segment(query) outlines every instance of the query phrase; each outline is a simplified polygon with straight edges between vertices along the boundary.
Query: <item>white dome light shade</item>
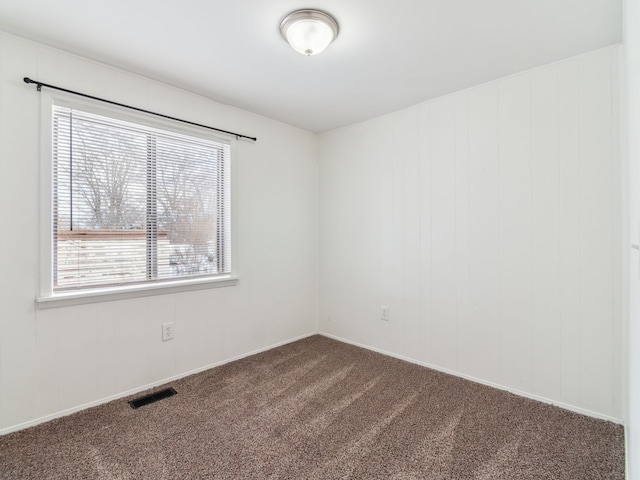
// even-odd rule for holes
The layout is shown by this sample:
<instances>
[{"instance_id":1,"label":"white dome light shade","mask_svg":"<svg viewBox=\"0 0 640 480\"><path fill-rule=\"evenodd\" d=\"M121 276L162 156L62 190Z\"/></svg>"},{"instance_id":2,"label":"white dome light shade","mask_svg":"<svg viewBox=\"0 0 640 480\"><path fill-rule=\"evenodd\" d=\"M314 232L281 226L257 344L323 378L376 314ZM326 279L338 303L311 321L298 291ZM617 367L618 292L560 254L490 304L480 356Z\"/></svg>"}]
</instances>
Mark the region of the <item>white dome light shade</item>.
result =
<instances>
[{"instance_id":1,"label":"white dome light shade","mask_svg":"<svg viewBox=\"0 0 640 480\"><path fill-rule=\"evenodd\" d=\"M315 55L323 51L338 35L338 25L334 18L322 11L305 9L293 12L285 17L282 21L280 26L280 30L283 36L295 51L308 56Z\"/></svg>"}]
</instances>

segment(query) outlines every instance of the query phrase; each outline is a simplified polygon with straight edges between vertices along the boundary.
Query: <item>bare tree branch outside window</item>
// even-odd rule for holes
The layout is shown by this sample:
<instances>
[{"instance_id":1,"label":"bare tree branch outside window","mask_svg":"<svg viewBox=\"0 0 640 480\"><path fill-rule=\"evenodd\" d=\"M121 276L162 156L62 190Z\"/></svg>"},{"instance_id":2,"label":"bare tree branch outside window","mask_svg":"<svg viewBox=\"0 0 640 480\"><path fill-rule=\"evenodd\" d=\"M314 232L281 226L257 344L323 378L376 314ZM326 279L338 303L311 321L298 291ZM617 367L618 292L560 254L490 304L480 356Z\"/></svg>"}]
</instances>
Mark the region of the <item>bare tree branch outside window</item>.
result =
<instances>
[{"instance_id":1,"label":"bare tree branch outside window","mask_svg":"<svg viewBox=\"0 0 640 480\"><path fill-rule=\"evenodd\" d=\"M155 222L153 255L157 257L157 279L218 273L216 242L219 203L219 170L224 160L219 145L187 137L167 135L119 124L111 119L73 118L67 114L57 119L55 146L56 198L55 228L59 231L57 265L59 285L78 282L83 276L91 282L115 281L124 282L147 278L145 255L149 255L147 221ZM148 135L153 135L153 149L149 150ZM154 177L151 184L147 178L150 171ZM154 162L151 170L148 162Z\"/></svg>"}]
</instances>

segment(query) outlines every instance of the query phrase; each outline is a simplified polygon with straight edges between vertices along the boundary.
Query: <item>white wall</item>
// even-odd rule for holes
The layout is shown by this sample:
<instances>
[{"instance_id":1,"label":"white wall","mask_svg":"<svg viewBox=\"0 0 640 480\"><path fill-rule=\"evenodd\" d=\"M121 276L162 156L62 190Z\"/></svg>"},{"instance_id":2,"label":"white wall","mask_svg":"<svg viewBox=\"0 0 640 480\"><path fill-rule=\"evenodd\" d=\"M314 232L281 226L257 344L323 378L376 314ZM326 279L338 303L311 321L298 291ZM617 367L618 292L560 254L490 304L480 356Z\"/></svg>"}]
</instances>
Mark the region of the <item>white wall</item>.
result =
<instances>
[{"instance_id":1,"label":"white wall","mask_svg":"<svg viewBox=\"0 0 640 480\"><path fill-rule=\"evenodd\" d=\"M618 47L612 47L493 82L321 135L319 173L320 330L325 333L515 391L616 420L622 419L622 320L621 203L618 78ZM390 305L390 322L380 320L380 305Z\"/></svg>"},{"instance_id":2,"label":"white wall","mask_svg":"<svg viewBox=\"0 0 640 480\"><path fill-rule=\"evenodd\" d=\"M100 64L0 33L0 272L0 432L172 377L315 331L316 307L323 332L486 382L615 419L622 418L622 255L617 46L487 84L319 136L319 232L316 228L316 166L318 138L313 134ZM21 81L26 76L203 123L258 136L258 143L238 143L238 219L240 282L239 286L47 310L35 309L38 276L39 94ZM176 340L160 342L160 324L172 320L176 325ZM391 321L380 321L380 305L391 306ZM317 263L320 267L319 304L316 294Z\"/></svg>"},{"instance_id":3,"label":"white wall","mask_svg":"<svg viewBox=\"0 0 640 480\"><path fill-rule=\"evenodd\" d=\"M640 480L640 256L640 251L629 248L630 244L640 245L640 134L640 61L640 0L625 0L625 21L624 26L625 34L624 57L626 96L626 142L628 162L628 182L626 186L629 190L628 221L628 236L624 239L629 253L624 257L628 262L629 283L628 288L629 300L628 323L628 379L625 418L626 424L627 446L628 478L632 480Z\"/></svg>"},{"instance_id":4,"label":"white wall","mask_svg":"<svg viewBox=\"0 0 640 480\"><path fill-rule=\"evenodd\" d=\"M106 398L316 331L316 172L317 138L310 133L158 83L9 35L0 34L0 434L25 423ZM259 137L257 143L238 141L237 170L237 227L240 282L238 286L38 311L34 302L37 292L38 265L40 96L32 85L23 84L23 76L190 120ZM161 342L161 323L174 320L176 340Z\"/></svg>"}]
</instances>

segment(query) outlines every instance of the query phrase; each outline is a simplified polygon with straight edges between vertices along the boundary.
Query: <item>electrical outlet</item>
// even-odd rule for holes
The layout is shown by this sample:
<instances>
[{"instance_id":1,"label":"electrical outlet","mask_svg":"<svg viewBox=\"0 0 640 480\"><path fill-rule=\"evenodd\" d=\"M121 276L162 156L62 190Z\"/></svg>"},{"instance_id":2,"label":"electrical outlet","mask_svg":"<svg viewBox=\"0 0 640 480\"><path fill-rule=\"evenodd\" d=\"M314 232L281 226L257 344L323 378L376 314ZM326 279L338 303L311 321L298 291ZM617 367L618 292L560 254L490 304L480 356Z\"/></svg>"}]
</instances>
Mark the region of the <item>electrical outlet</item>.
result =
<instances>
[{"instance_id":1,"label":"electrical outlet","mask_svg":"<svg viewBox=\"0 0 640 480\"><path fill-rule=\"evenodd\" d=\"M162 325L162 340L165 341L172 340L174 337L174 324L173 322L169 322Z\"/></svg>"},{"instance_id":2,"label":"electrical outlet","mask_svg":"<svg viewBox=\"0 0 640 480\"><path fill-rule=\"evenodd\" d=\"M390 319L390 310L388 306L381 306L381 320L385 321L389 321Z\"/></svg>"}]
</instances>

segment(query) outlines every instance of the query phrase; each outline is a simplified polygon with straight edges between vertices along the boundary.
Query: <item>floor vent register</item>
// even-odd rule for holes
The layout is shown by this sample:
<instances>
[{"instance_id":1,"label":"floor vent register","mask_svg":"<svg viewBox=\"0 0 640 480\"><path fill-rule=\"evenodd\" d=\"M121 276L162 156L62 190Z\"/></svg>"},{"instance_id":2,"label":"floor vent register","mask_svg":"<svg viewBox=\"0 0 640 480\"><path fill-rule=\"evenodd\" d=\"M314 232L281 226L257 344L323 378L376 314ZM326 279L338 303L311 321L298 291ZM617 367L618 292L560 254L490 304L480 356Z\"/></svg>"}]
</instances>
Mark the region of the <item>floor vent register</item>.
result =
<instances>
[{"instance_id":1,"label":"floor vent register","mask_svg":"<svg viewBox=\"0 0 640 480\"><path fill-rule=\"evenodd\" d=\"M136 409L141 407L170 397L177 394L176 390L172 388L168 388L156 392L151 394L146 395L128 402L133 409Z\"/></svg>"}]
</instances>

